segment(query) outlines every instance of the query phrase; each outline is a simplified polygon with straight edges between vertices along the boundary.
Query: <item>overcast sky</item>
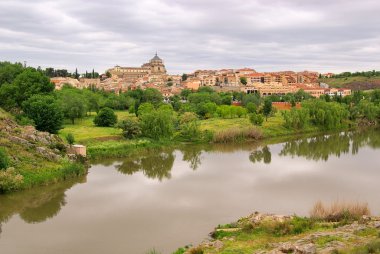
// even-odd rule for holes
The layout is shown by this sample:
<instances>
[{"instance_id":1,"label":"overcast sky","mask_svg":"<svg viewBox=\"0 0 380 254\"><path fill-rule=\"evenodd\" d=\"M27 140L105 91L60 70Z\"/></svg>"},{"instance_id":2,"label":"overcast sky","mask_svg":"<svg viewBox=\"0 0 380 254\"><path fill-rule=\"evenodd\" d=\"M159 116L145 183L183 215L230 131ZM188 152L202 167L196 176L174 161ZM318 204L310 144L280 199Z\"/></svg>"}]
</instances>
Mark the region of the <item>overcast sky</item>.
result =
<instances>
[{"instance_id":1,"label":"overcast sky","mask_svg":"<svg viewBox=\"0 0 380 254\"><path fill-rule=\"evenodd\" d=\"M380 0L374 0L129 0L0 0L0 61L27 61L28 65L35 66L63 68L73 71L77 67L80 72L95 70L101 72L115 65L128 66L138 66L152 58L156 51L164 61L169 73L173 74L193 71L197 69L210 69L251 67L259 71L296 70L314 70L324 72L330 71L335 72L380 69Z\"/></svg>"}]
</instances>

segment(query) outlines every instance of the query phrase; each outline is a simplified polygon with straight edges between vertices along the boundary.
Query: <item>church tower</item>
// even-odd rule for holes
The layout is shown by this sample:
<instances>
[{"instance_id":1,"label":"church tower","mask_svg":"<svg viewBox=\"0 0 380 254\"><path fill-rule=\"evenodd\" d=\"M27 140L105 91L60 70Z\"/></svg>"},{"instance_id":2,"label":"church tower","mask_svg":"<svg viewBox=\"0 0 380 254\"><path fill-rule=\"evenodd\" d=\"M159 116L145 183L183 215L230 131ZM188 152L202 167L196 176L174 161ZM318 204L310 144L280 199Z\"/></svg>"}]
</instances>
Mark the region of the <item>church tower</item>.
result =
<instances>
[{"instance_id":1,"label":"church tower","mask_svg":"<svg viewBox=\"0 0 380 254\"><path fill-rule=\"evenodd\" d=\"M157 52L154 57L150 60L151 73L155 75L166 75L167 72L166 71L165 65L164 65L162 60L159 56L158 58Z\"/></svg>"}]
</instances>

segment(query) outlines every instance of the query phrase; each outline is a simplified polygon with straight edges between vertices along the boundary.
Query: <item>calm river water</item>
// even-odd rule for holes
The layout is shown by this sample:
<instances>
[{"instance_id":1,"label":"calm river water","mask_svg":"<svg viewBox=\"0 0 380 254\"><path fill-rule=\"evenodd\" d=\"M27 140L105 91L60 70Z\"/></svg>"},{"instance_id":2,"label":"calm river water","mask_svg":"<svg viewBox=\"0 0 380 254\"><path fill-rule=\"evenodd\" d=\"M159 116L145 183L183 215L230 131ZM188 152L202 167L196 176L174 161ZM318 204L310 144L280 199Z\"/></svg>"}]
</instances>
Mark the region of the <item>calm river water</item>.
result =
<instances>
[{"instance_id":1,"label":"calm river water","mask_svg":"<svg viewBox=\"0 0 380 254\"><path fill-rule=\"evenodd\" d=\"M373 214L380 214L380 130L362 132L344 133L289 140L267 145L259 144L199 146L183 146L172 149L156 150L123 159L95 161L86 177L28 191L0 197L0 254L90 253L143 254L154 248L164 254L190 243L196 244L203 240L216 225L231 222L254 211L306 215L317 200L328 202L338 200L368 202Z\"/></svg>"}]
</instances>

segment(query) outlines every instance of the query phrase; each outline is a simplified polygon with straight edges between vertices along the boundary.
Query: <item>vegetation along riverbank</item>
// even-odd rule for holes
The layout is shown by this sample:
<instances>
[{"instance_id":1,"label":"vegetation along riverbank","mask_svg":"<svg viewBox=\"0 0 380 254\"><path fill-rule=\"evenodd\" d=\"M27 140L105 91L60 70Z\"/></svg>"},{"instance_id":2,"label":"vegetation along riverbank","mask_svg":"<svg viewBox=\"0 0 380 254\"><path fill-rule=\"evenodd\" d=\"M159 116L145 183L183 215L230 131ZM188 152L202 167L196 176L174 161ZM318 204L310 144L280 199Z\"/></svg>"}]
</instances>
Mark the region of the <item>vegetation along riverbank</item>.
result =
<instances>
[{"instance_id":1,"label":"vegetation along riverbank","mask_svg":"<svg viewBox=\"0 0 380 254\"><path fill-rule=\"evenodd\" d=\"M273 254L290 253L308 254L321 253L334 253L338 254L361 253L379 253L380 249L380 218L371 216L367 204L334 202L331 206L327 206L318 201L310 213L310 217L302 217L294 215L290 216L285 216L269 214L261 214L256 212L235 222L229 224L217 226L214 231L210 234L210 238L202 242L199 246L179 248L174 254L206 254L219 253L223 254L232 253L255 253L259 254L269 253Z\"/></svg>"},{"instance_id":2,"label":"vegetation along riverbank","mask_svg":"<svg viewBox=\"0 0 380 254\"><path fill-rule=\"evenodd\" d=\"M172 145L180 143L223 143L259 140L284 136L342 130L377 124L380 118L380 89L366 93L357 90L349 97L323 95L319 98L315 98L301 90L294 94L262 96L258 94L248 94L241 92L230 92L218 93L209 87L202 87L195 91L184 89L181 94L166 98L155 88L139 89L119 93L107 92L91 87L84 89L78 89L66 85L56 91L43 71L17 64L2 62L0 66L0 99L2 132L1 133L1 186L3 192L15 190L56 181L85 172L84 166L68 159L66 152L68 146L75 143L87 145L89 158L122 156L144 149ZM276 101L290 105L289 110L276 110ZM12 187L6 187L10 181ZM44 136L40 139L35 137Z\"/></svg>"}]
</instances>

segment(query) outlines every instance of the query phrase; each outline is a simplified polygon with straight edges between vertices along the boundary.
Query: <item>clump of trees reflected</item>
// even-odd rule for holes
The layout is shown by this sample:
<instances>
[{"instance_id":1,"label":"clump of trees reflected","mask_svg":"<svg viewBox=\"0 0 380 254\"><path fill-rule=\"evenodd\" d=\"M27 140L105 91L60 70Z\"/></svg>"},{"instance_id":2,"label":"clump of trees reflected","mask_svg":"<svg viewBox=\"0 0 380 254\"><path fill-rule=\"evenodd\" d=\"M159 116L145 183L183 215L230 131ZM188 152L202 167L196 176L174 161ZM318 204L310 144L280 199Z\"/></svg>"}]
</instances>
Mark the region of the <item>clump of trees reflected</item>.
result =
<instances>
[{"instance_id":1,"label":"clump of trees reflected","mask_svg":"<svg viewBox=\"0 0 380 254\"><path fill-rule=\"evenodd\" d=\"M51 218L55 217L66 204L66 197L65 192L78 183L82 183L86 181L86 176L82 176L75 179L65 181L52 185L35 188L25 191L2 196L0 196L0 234L1 232L1 224L7 222L13 215L18 214L27 223L39 223Z\"/></svg>"},{"instance_id":2,"label":"clump of trees reflected","mask_svg":"<svg viewBox=\"0 0 380 254\"><path fill-rule=\"evenodd\" d=\"M285 143L282 150L279 155L281 156L304 157L310 160L321 161L327 161L331 155L339 157L343 154L350 154L354 155L358 153L360 148L368 145L374 148L380 147L380 139L377 130L368 130L370 131L348 132L328 135L324 135L311 138L305 138Z\"/></svg>"},{"instance_id":3,"label":"clump of trees reflected","mask_svg":"<svg viewBox=\"0 0 380 254\"><path fill-rule=\"evenodd\" d=\"M118 171L124 174L131 175L140 171L147 177L153 179L157 179L161 181L164 179L171 179L171 174L170 172L172 168L174 163L175 157L173 149L154 149L156 150L143 152L142 154L131 156L127 159L123 160L121 164L116 166Z\"/></svg>"}]
</instances>

